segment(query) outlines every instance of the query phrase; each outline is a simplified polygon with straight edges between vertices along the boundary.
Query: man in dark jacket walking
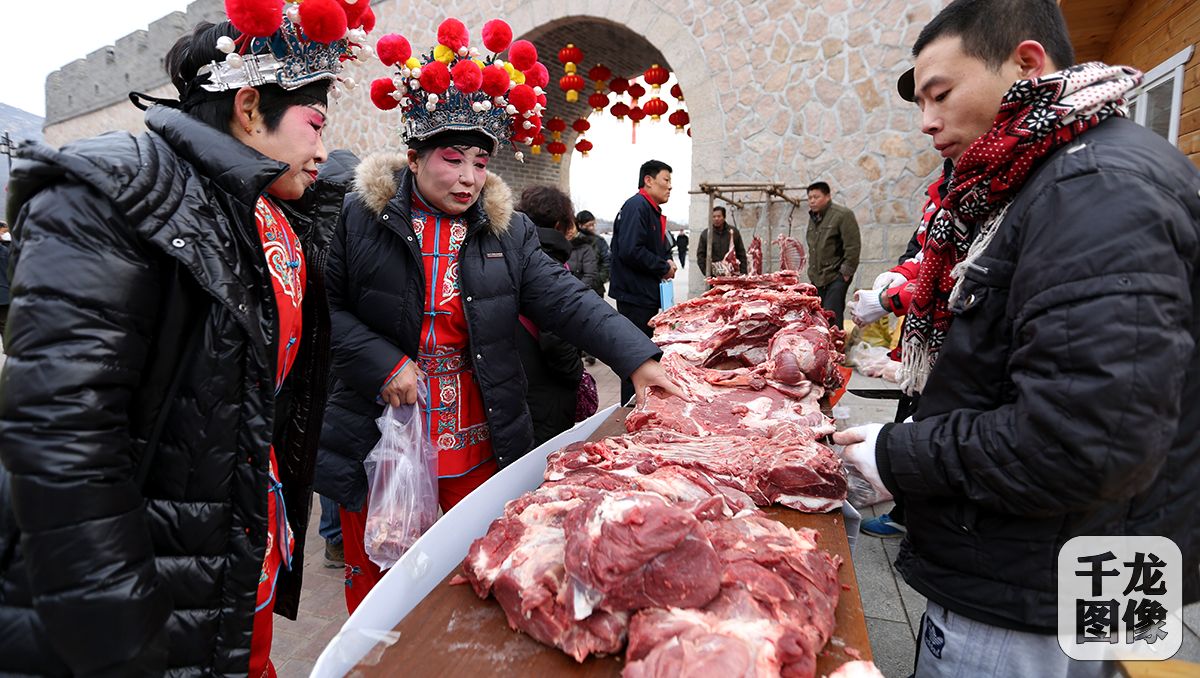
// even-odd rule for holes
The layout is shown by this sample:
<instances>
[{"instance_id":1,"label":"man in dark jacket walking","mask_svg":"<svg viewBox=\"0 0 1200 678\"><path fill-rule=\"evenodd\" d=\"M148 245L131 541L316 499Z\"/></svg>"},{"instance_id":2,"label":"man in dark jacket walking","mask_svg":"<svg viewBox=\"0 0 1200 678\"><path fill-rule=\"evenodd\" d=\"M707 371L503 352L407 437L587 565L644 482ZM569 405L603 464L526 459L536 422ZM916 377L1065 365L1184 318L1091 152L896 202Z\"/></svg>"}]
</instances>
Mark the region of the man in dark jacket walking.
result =
<instances>
[{"instance_id":1,"label":"man in dark jacket walking","mask_svg":"<svg viewBox=\"0 0 1200 678\"><path fill-rule=\"evenodd\" d=\"M686 229L681 229L675 238L677 253L680 263L681 268L686 268L686 261L690 239Z\"/></svg>"},{"instance_id":2,"label":"man in dark jacket walking","mask_svg":"<svg viewBox=\"0 0 1200 678\"><path fill-rule=\"evenodd\" d=\"M650 159L639 168L639 191L625 202L615 219L613 229L610 296L617 300L617 310L648 336L654 333L648 322L660 310L659 282L674 278L677 267L671 257L666 226L666 219L660 207L670 198L672 170L668 164ZM621 403L627 402L634 394L633 383L628 380L622 380Z\"/></svg>"},{"instance_id":3,"label":"man in dark jacket walking","mask_svg":"<svg viewBox=\"0 0 1200 678\"><path fill-rule=\"evenodd\" d=\"M807 243L809 251L808 270L810 281L818 290L823 308L834 313L837 326L842 327L846 297L850 283L858 267L861 245L859 227L854 214L849 208L832 202L830 185L822 180L807 186L809 221L807 231Z\"/></svg>"},{"instance_id":4,"label":"man in dark jacket walking","mask_svg":"<svg viewBox=\"0 0 1200 678\"><path fill-rule=\"evenodd\" d=\"M1061 12L1053 0L956 0L925 26L913 50L917 64L898 83L902 94L922 108L922 129L954 167L943 208L929 226L918 284L905 326L904 350L925 357L911 372L924 389L913 422L858 427L835 435L847 458L880 494L904 498L908 531L896 563L908 583L929 599L915 675L1109 675L1111 667L1067 660L1055 637L1060 594L1055 560L1066 541L1082 535L1167 536L1182 551L1183 604L1200 599L1200 529L1192 514L1200 499L1200 172L1168 142L1125 118L1123 100L1142 80L1136 70L1093 63L1077 66ZM1002 640L1006 649L998 657L979 650Z\"/></svg>"},{"instance_id":5,"label":"man in dark jacket walking","mask_svg":"<svg viewBox=\"0 0 1200 678\"><path fill-rule=\"evenodd\" d=\"M609 281L610 276L611 256L608 242L595 231L596 225L596 219L590 211L584 210L577 214L575 218L577 230L575 241L586 243L593 247L596 254L597 271L591 288L603 298L605 291L605 286Z\"/></svg>"}]
</instances>

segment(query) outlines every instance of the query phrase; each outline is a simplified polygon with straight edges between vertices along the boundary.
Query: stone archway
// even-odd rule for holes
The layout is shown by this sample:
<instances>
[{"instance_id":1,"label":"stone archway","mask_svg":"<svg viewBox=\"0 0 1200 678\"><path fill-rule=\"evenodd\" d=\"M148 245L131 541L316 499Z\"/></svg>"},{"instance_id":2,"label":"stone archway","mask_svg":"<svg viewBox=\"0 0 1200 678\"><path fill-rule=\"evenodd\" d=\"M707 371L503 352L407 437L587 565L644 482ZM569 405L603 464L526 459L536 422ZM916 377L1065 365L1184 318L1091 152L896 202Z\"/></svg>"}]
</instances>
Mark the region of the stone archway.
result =
<instances>
[{"instance_id":1,"label":"stone archway","mask_svg":"<svg viewBox=\"0 0 1200 678\"><path fill-rule=\"evenodd\" d=\"M577 110L567 109L556 80L563 72L555 55L568 42L575 42L585 53L584 73L599 60L624 77L636 75L656 59L673 73L686 95L693 134L691 168L693 177L716 178L722 176L727 130L726 114L719 98L718 87L729 81L728 73L715 72L698 39L697 26L701 18L691 2L653 4L631 0L504 0L501 7L486 11L473 6L455 14L476 37L484 22L499 15L510 23L515 37L532 40L552 75L551 96L560 116L571 121L586 110L586 102L579 101ZM397 119L374 109L364 96L351 96L338 106L335 128L329 136L333 147L344 146L361 154L396 145ZM447 15L438 5L403 0L379 2L372 3L379 21L375 33L401 32L420 50L433 43L438 25ZM567 155L562 165L553 165L546 155L530 158L523 165L508 157L492 163L518 190L525 183L554 183L566 188L570 162ZM693 224L705 224L707 202L695 196L690 200L689 219ZM365 77L377 77L378 67Z\"/></svg>"},{"instance_id":2,"label":"stone archway","mask_svg":"<svg viewBox=\"0 0 1200 678\"><path fill-rule=\"evenodd\" d=\"M584 50L587 65L600 60L618 73L628 76L638 73L657 57L662 65L673 72L687 97L693 135L694 145L692 168L694 176L707 176L720 171L720 157L726 131L723 111L718 104L717 77L712 71L694 31L695 17L689 3L648 3L635 0L612 0L608 2L593 0L534 0L515 9L509 19L515 34L525 36L537 45L542 61L558 74L556 52L569 41L573 41ZM667 8L673 5L680 11L673 14ZM587 108L580 101L580 110ZM509 7L519 3L506 2Z\"/></svg>"},{"instance_id":3,"label":"stone archway","mask_svg":"<svg viewBox=\"0 0 1200 678\"><path fill-rule=\"evenodd\" d=\"M563 72L556 57L558 50L571 42L583 52L584 58L578 73L586 78L587 70L598 63L609 67L615 76L633 78L639 76L650 64L658 64L671 71L674 65L661 50L643 36L614 21L590 16L570 16L548 22L518 37L534 42L543 61L551 71L551 83L548 88L549 105L544 117L557 116L569 123L577 118L586 118L593 113L586 101L587 95L592 91L591 82L578 101L569 104L556 83ZM548 154L533 155L526 151L523 164L505 153L491 163L518 191L528 183L549 183L558 185L565 190L569 189L571 164L574 154L568 152L559 163L553 162ZM577 135L568 128L563 140L571 147ZM661 95L670 99L665 91Z\"/></svg>"}]
</instances>

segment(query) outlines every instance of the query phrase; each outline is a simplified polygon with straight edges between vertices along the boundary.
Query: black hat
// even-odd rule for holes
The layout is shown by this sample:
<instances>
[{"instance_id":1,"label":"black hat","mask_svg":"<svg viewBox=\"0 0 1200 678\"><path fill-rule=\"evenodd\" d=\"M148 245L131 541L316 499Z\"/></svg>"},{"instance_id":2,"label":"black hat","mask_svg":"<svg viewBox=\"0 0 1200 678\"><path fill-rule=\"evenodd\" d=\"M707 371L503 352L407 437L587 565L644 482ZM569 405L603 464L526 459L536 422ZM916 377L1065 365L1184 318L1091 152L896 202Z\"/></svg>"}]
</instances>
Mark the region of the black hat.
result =
<instances>
[{"instance_id":1,"label":"black hat","mask_svg":"<svg viewBox=\"0 0 1200 678\"><path fill-rule=\"evenodd\" d=\"M897 82L897 90L901 98L909 102L915 102L915 87L914 68L908 68L899 78Z\"/></svg>"}]
</instances>

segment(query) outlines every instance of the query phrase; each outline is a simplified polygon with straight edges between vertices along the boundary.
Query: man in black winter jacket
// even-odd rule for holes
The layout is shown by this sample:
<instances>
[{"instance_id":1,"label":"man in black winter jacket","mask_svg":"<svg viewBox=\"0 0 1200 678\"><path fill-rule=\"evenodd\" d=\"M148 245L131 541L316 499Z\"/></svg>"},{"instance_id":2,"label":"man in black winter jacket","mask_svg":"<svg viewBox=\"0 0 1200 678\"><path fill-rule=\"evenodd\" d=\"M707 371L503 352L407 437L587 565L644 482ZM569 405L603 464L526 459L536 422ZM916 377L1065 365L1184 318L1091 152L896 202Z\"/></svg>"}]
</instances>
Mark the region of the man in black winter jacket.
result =
<instances>
[{"instance_id":1,"label":"man in black winter jacket","mask_svg":"<svg viewBox=\"0 0 1200 678\"><path fill-rule=\"evenodd\" d=\"M1059 598L1056 558L1066 541L1084 535L1162 536L1172 539L1183 554L1183 603L1200 600L1200 529L1193 516L1200 495L1200 171L1166 141L1125 118L1122 103L1142 77L1132 69L1095 63L1072 67L1073 53L1060 10L1052 0L955 0L925 27L912 50L917 64L899 82L901 94L921 107L922 130L955 166L943 210L930 225L926 240L948 245L921 263L954 282L942 297L939 284L906 319L905 356L918 356L910 375L925 385L913 422L852 428L835 436L844 454L881 495L905 500L908 531L896 563L907 582L930 600L920 636L916 675L1108 675L1111 666L1068 660L1055 639Z\"/></svg>"},{"instance_id":2,"label":"man in black winter jacket","mask_svg":"<svg viewBox=\"0 0 1200 678\"><path fill-rule=\"evenodd\" d=\"M660 207L669 200L671 189L671 167L661 161L649 160L639 168L639 191L625 202L614 221L611 249L611 277L609 295L617 301L617 311L650 337L654 333L648 322L660 309L659 282L674 278L677 267L672 259L665 218ZM627 402L634 394L633 384L628 380L622 380L621 403Z\"/></svg>"}]
</instances>

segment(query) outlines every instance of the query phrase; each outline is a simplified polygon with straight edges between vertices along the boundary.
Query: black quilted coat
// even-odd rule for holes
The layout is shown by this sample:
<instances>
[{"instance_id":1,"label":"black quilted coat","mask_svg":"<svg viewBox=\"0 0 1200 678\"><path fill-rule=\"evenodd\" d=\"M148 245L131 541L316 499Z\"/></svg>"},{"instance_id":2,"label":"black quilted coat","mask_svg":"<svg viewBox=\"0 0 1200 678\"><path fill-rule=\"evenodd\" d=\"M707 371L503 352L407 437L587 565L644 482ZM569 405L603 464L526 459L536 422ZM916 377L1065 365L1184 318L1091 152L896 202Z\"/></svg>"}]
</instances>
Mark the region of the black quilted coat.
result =
<instances>
[{"instance_id":1,"label":"black quilted coat","mask_svg":"<svg viewBox=\"0 0 1200 678\"><path fill-rule=\"evenodd\" d=\"M43 146L23 148L10 185L10 209L17 211L8 352L0 393L0 674L179 675L244 674L247 670L256 592L265 550L269 447L275 445L289 520L297 538L293 569L278 578L275 612L296 617L316 443L327 383L328 314L322 287L326 246L345 188L318 183L300 205L284 206L304 245L308 268L301 353L281 394L274 395L276 323L273 293L253 218L254 201L286 167L176 110L155 106L145 116L149 134L112 133L54 150ZM165 427L142 489L134 473L159 408L168 407ZM187 299L191 322L178 336L168 330L166 308ZM185 365L174 398L166 398L171 373Z\"/></svg>"},{"instance_id":2,"label":"black quilted coat","mask_svg":"<svg viewBox=\"0 0 1200 678\"><path fill-rule=\"evenodd\" d=\"M1200 531L1195 515L1200 494L1200 171L1156 134L1124 118L1110 118L1045 160L1020 191L988 247L968 270L952 323L912 423L885 426L875 450L883 483L905 502L907 534L896 563L909 585L955 613L996 626L1049 633L1057 626L1056 554L1066 541L1080 535L1157 535L1172 538L1183 553L1184 603L1200 599Z\"/></svg>"},{"instance_id":3,"label":"black quilted coat","mask_svg":"<svg viewBox=\"0 0 1200 678\"><path fill-rule=\"evenodd\" d=\"M331 249L328 287L333 331L333 380L321 441L315 490L354 511L364 504L367 487L362 461L380 437L374 421L384 410L377 397L388 376L404 356L416 357L426 294L421 252L411 225L410 202L413 178L401 154L385 153L366 158L356 171L355 194L348 196ZM533 433L525 398L527 384L515 343L519 311L541 327L599 357L623 377L662 353L647 337L541 250L536 228L524 214L513 211L511 191L498 176L489 175L479 200L467 211L468 230L459 255L459 273L470 339L472 367L481 390L497 462L502 469L532 449Z\"/></svg>"}]
</instances>

